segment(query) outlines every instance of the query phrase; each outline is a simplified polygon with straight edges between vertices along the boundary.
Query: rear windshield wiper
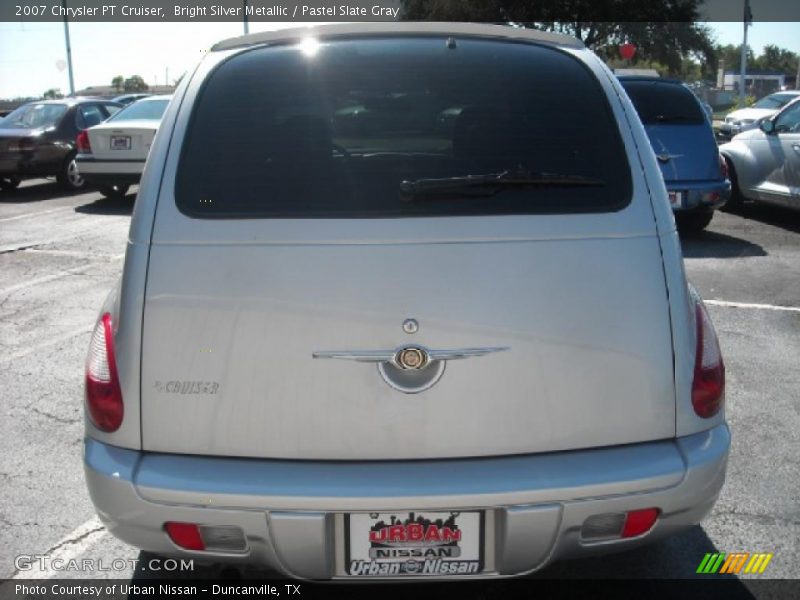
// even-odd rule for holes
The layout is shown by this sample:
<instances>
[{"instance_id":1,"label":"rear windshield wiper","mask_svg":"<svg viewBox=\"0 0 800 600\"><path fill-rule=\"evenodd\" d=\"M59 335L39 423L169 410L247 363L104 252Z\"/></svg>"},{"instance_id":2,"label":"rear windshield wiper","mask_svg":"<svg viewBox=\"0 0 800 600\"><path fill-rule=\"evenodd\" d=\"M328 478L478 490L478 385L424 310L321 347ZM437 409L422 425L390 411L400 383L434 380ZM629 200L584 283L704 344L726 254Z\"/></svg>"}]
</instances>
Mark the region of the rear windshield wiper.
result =
<instances>
[{"instance_id":1,"label":"rear windshield wiper","mask_svg":"<svg viewBox=\"0 0 800 600\"><path fill-rule=\"evenodd\" d=\"M501 172L482 174L473 174L444 178L428 178L401 181L400 192L401 199L408 201L423 197L450 196L458 195L467 196L490 196L504 190L526 187L600 187L606 185L604 180L577 175L544 172L534 173L524 170L506 170Z\"/></svg>"}]
</instances>

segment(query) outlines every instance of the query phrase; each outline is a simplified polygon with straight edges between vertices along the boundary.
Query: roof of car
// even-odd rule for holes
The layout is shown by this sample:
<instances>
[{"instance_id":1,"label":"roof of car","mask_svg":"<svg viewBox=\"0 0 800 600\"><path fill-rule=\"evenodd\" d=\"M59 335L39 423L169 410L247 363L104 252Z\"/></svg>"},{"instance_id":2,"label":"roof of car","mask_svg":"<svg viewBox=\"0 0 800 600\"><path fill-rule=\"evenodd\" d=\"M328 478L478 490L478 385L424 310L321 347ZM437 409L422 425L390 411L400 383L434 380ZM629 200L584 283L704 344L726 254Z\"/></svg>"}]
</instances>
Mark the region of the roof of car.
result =
<instances>
[{"instance_id":1,"label":"roof of car","mask_svg":"<svg viewBox=\"0 0 800 600\"><path fill-rule=\"evenodd\" d=\"M532 41L576 48L584 48L583 43L573 36L550 32L504 25L494 25L471 23L437 22L419 22L404 21L396 22L342 23L323 25L312 25L305 27L295 27L255 33L224 40L214 45L211 51L219 51L272 42L284 42L312 36L339 36L387 34L392 35L403 34L444 35L448 36L457 35Z\"/></svg>"}]
</instances>

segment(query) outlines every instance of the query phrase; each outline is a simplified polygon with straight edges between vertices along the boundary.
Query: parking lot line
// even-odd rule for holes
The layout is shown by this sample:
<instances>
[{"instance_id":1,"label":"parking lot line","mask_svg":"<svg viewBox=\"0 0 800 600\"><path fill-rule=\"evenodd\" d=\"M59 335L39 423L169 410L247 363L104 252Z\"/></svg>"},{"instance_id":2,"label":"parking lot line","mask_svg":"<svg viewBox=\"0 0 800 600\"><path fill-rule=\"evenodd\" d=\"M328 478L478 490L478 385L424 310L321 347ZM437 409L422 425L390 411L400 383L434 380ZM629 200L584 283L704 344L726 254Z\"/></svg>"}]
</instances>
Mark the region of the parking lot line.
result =
<instances>
[{"instance_id":1,"label":"parking lot line","mask_svg":"<svg viewBox=\"0 0 800 600\"><path fill-rule=\"evenodd\" d=\"M715 306L738 308L769 310L793 312L800 312L800 307L783 306L767 304L734 302L719 300L708 300L704 299L705 304Z\"/></svg>"}]
</instances>

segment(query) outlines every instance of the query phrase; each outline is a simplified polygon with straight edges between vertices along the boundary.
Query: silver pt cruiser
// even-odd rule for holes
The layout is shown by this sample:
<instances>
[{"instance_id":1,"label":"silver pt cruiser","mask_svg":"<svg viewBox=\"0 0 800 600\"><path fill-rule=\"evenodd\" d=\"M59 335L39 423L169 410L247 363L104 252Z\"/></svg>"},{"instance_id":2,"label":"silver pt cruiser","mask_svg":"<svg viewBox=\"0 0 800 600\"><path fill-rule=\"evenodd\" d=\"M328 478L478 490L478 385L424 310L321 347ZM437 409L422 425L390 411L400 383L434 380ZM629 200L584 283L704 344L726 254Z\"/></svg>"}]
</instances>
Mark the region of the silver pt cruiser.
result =
<instances>
[{"instance_id":1,"label":"silver pt cruiser","mask_svg":"<svg viewBox=\"0 0 800 600\"><path fill-rule=\"evenodd\" d=\"M218 43L183 80L164 116L146 164L134 212L122 278L100 313L87 358L85 472L95 509L112 535L157 554L265 566L293 577L310 579L499 577L529 573L561 558L629 549L696 525L713 506L724 482L730 435L724 419L724 366L715 332L702 302L687 283L667 192L645 131L623 88L602 62L574 38L508 27L443 23L375 23L260 33Z\"/></svg>"}]
</instances>

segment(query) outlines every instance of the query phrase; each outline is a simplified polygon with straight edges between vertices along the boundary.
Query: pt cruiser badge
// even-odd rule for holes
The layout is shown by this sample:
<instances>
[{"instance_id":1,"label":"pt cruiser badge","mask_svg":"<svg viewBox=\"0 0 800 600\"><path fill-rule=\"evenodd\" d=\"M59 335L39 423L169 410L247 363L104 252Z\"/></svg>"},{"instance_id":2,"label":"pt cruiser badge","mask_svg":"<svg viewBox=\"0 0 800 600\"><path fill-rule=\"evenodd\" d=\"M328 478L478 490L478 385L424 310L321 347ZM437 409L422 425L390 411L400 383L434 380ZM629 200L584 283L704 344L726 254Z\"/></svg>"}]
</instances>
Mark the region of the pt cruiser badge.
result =
<instances>
[{"instance_id":1,"label":"pt cruiser badge","mask_svg":"<svg viewBox=\"0 0 800 600\"><path fill-rule=\"evenodd\" d=\"M420 346L401 346L393 350L359 350L319 351L311 353L314 359L331 359L350 360L359 362L376 363L379 372L388 385L399 391L406 393L416 393L429 389L441 378L448 360L457 360L482 356L492 353L506 351L509 347L486 347L451 349L430 349Z\"/></svg>"}]
</instances>

